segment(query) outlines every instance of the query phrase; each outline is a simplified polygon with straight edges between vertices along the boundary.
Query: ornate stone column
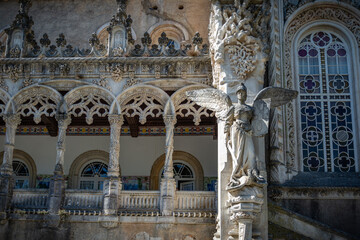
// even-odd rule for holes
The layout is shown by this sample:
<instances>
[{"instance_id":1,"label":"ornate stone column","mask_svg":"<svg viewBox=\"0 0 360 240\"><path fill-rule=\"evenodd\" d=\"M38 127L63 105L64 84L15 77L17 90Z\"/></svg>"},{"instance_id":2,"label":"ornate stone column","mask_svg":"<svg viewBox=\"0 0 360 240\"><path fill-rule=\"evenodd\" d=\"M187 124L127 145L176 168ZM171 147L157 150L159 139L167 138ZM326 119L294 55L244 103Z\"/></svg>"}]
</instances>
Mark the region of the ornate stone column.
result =
<instances>
[{"instance_id":1,"label":"ornate stone column","mask_svg":"<svg viewBox=\"0 0 360 240\"><path fill-rule=\"evenodd\" d=\"M213 78L213 86L228 95L233 103L237 103L236 94L242 82L248 87L246 104L251 105L256 95L264 86L267 34L268 1L248 0L239 1L211 0L211 13L209 27L209 39ZM267 214L266 203L260 200L255 204L250 201L245 203L239 199L256 198L266 199L266 183L260 187L261 194L257 195L253 192L249 191L245 188L257 188L255 184L249 182L234 191L229 191L229 182L232 175L233 163L233 158L227 147L229 140L226 135L226 120L218 117L218 209L217 230L213 239L267 239ZM263 138L253 138L256 161L254 168L259 170L261 176L266 179L265 158L265 147ZM249 212L247 208L255 207L252 211L258 211L258 206L262 206L261 211L252 218L244 217ZM249 172L244 175L251 175Z\"/></svg>"},{"instance_id":2,"label":"ornate stone column","mask_svg":"<svg viewBox=\"0 0 360 240\"><path fill-rule=\"evenodd\" d=\"M51 178L49 192L49 212L53 214L57 214L61 207L63 203L65 195L65 183L63 167L64 163L65 144L66 132L68 126L71 122L71 116L64 114L57 114L56 119L58 122L58 131L57 150L56 163L53 177Z\"/></svg>"},{"instance_id":3,"label":"ornate stone column","mask_svg":"<svg viewBox=\"0 0 360 240\"><path fill-rule=\"evenodd\" d=\"M14 182L12 175L13 171L12 163L13 159L13 151L14 149L16 129L21 122L20 116L16 114L12 114L10 115L5 115L3 118L6 124L6 131L4 151L3 162L0 169L0 219L6 218L6 210L10 207Z\"/></svg>"},{"instance_id":4,"label":"ornate stone column","mask_svg":"<svg viewBox=\"0 0 360 240\"><path fill-rule=\"evenodd\" d=\"M175 199L176 184L173 173L173 163L174 139L174 130L176 122L176 116L172 115L164 115L163 118L165 123L166 129L165 158L164 171L164 175L160 183L160 194L161 198L160 203L160 210L163 216L171 216L173 212L175 207L174 203Z\"/></svg>"},{"instance_id":5,"label":"ornate stone column","mask_svg":"<svg viewBox=\"0 0 360 240\"><path fill-rule=\"evenodd\" d=\"M123 117L120 113L119 115L113 114L115 115L109 115L108 118L110 125L110 146L109 163L108 176L104 183L103 191L104 195L104 200L103 211L105 215L111 215L117 213L118 205L118 200L122 186L120 175L119 161L120 149L120 139L121 129L123 122Z\"/></svg>"}]
</instances>

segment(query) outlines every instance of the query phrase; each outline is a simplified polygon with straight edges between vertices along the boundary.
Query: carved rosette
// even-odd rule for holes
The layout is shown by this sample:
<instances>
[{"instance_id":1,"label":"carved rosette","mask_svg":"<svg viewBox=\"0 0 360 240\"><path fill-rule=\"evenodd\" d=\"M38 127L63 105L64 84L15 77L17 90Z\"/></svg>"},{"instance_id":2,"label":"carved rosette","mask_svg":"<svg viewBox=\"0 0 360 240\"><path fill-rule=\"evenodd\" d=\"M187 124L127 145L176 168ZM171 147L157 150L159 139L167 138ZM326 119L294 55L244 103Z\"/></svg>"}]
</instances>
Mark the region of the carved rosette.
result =
<instances>
[{"instance_id":1,"label":"carved rosette","mask_svg":"<svg viewBox=\"0 0 360 240\"><path fill-rule=\"evenodd\" d=\"M15 141L15 136L17 127L20 125L21 121L20 115L16 114L10 114L8 115L4 115L3 118L6 124L6 130L5 143L4 150L3 163L0 169L0 174L9 176L12 175L13 167L12 169L13 152Z\"/></svg>"},{"instance_id":2,"label":"carved rosette","mask_svg":"<svg viewBox=\"0 0 360 240\"><path fill-rule=\"evenodd\" d=\"M119 115L113 114L114 115L109 115L108 118L110 125L110 142L109 167L108 176L113 177L119 177L120 173L119 163L120 149L120 140L121 128L123 124L123 117L120 113Z\"/></svg>"}]
</instances>

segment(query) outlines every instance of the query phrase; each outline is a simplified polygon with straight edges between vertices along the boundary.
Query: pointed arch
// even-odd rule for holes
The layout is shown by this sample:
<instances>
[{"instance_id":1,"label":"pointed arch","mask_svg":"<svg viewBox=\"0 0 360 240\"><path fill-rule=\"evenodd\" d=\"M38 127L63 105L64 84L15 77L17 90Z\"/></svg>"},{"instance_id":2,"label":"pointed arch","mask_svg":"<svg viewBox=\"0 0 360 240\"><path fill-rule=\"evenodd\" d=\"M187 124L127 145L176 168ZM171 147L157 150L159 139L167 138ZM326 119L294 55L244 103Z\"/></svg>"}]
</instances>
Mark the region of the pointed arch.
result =
<instances>
[{"instance_id":1,"label":"pointed arch","mask_svg":"<svg viewBox=\"0 0 360 240\"><path fill-rule=\"evenodd\" d=\"M111 106L114 103L115 96L108 90L104 88L97 86L93 85L87 86L81 86L74 89L67 93L64 97L65 101L67 105L69 114L75 117L79 117L85 115L87 124L92 124L94 116L104 117L108 115L110 111Z\"/></svg>"},{"instance_id":2,"label":"pointed arch","mask_svg":"<svg viewBox=\"0 0 360 240\"><path fill-rule=\"evenodd\" d=\"M155 117L159 117L163 114L164 108L169 98L168 94L161 89L153 86L147 85L137 85L127 89L120 94L116 98L119 103L123 113L125 116L130 117L139 116L139 120L141 124L145 124L147 116Z\"/></svg>"},{"instance_id":3,"label":"pointed arch","mask_svg":"<svg viewBox=\"0 0 360 240\"><path fill-rule=\"evenodd\" d=\"M16 113L22 116L27 117L33 115L33 119L36 124L40 123L42 114L49 117L54 117L63 99L62 95L57 91L50 87L37 85L33 85L23 89L11 98L6 107L6 113Z\"/></svg>"}]
</instances>

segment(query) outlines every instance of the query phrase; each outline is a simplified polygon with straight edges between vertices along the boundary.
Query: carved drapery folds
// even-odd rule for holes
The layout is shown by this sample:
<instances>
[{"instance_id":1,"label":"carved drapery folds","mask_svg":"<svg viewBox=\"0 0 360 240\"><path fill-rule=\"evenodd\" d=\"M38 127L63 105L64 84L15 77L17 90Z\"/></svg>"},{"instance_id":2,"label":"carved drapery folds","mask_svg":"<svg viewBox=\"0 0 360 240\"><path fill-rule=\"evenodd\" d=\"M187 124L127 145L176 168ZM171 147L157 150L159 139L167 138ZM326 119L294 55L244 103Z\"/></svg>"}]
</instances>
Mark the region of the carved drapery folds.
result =
<instances>
[{"instance_id":1,"label":"carved drapery folds","mask_svg":"<svg viewBox=\"0 0 360 240\"><path fill-rule=\"evenodd\" d=\"M121 114L117 115L118 114L113 114L108 116L108 118L110 125L110 148L109 161L109 165L108 176L113 177L119 177L120 173L119 161L120 151L120 140L121 128L123 124L123 117Z\"/></svg>"},{"instance_id":2,"label":"carved drapery folds","mask_svg":"<svg viewBox=\"0 0 360 240\"><path fill-rule=\"evenodd\" d=\"M10 114L3 116L3 118L6 124L6 133L5 140L4 153L3 162L0 171L1 175L11 176L12 174L13 169L12 167L13 153L15 141L15 136L17 127L20 125L21 121L20 115L16 114Z\"/></svg>"}]
</instances>

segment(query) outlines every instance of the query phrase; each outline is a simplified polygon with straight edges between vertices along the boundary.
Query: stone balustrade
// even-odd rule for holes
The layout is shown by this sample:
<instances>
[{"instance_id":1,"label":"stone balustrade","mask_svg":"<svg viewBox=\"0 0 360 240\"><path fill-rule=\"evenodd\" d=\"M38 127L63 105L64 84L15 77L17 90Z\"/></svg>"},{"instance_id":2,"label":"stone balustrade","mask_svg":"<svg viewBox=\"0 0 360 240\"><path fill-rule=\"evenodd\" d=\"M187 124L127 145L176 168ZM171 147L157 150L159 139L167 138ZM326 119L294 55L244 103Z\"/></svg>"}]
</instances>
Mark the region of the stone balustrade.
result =
<instances>
[{"instance_id":1,"label":"stone balustrade","mask_svg":"<svg viewBox=\"0 0 360 240\"><path fill-rule=\"evenodd\" d=\"M12 204L13 205L11 205L13 209L45 209L47 208L48 200L48 190L46 189L14 189L13 191Z\"/></svg>"},{"instance_id":2,"label":"stone balustrade","mask_svg":"<svg viewBox=\"0 0 360 240\"><path fill-rule=\"evenodd\" d=\"M71 189L67 189L65 192L64 209L71 210L100 210L102 209L103 201L103 192L101 191L85 190Z\"/></svg>"},{"instance_id":3,"label":"stone balustrade","mask_svg":"<svg viewBox=\"0 0 360 240\"><path fill-rule=\"evenodd\" d=\"M121 191L120 198L120 205L119 210L122 211L158 211L159 209L160 196L160 192L158 191Z\"/></svg>"},{"instance_id":4,"label":"stone balustrade","mask_svg":"<svg viewBox=\"0 0 360 240\"><path fill-rule=\"evenodd\" d=\"M160 191L124 191L126 190L120 192L119 201L119 212L159 212L160 202ZM208 212L215 213L216 211L215 192L199 191L177 191L175 199L175 212L179 213L196 212ZM101 211L103 206L103 192L91 190L67 189L66 188L63 209L74 211ZM14 209L33 210L47 210L48 204L48 189L14 189L14 192L12 200L12 208Z\"/></svg>"},{"instance_id":5,"label":"stone balustrade","mask_svg":"<svg viewBox=\"0 0 360 240\"><path fill-rule=\"evenodd\" d=\"M215 192L201 191L177 191L176 195L175 206L176 211L182 212L189 211L215 212L217 207L215 201Z\"/></svg>"}]
</instances>

